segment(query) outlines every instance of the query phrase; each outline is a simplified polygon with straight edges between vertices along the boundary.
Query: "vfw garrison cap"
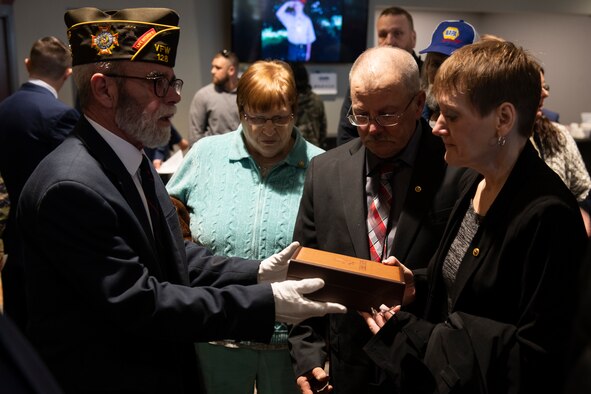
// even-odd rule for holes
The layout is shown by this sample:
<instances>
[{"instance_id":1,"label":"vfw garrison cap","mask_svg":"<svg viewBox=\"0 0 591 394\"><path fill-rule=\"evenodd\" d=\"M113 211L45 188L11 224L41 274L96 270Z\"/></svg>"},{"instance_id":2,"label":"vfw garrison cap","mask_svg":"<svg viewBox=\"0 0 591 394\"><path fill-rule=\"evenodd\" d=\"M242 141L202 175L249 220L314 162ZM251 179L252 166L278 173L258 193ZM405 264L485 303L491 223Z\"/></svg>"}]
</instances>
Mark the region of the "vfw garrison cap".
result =
<instances>
[{"instance_id":1,"label":"vfw garrison cap","mask_svg":"<svg viewBox=\"0 0 591 394\"><path fill-rule=\"evenodd\" d=\"M151 62L174 67L177 47L180 33L178 25L179 17L174 10L163 8L133 8L109 11L105 11L90 7L68 10L64 18L68 29L67 33L73 58L72 66L90 63L121 60Z\"/></svg>"}]
</instances>

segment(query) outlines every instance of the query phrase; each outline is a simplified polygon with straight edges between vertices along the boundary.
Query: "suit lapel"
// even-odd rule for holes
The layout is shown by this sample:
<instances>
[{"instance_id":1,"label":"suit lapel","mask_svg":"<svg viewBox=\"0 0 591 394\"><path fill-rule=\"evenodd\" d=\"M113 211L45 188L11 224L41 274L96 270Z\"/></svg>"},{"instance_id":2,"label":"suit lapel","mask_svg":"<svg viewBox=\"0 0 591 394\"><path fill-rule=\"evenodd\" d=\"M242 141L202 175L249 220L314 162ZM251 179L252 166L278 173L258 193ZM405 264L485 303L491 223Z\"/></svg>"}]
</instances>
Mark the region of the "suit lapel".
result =
<instances>
[{"instance_id":1,"label":"suit lapel","mask_svg":"<svg viewBox=\"0 0 591 394\"><path fill-rule=\"evenodd\" d=\"M420 129L422 134L414 165L412 176L398 223L394 244L394 256L404 261L421 227L422 222L431 210L433 199L439 188L446 168L446 164L443 158L443 147L438 139L431 134L431 129L424 123Z\"/></svg>"},{"instance_id":2,"label":"suit lapel","mask_svg":"<svg viewBox=\"0 0 591 394\"><path fill-rule=\"evenodd\" d=\"M472 240L459 266L453 286L449 294L452 310L454 307L463 290L476 270L480 267L481 263L487 259L487 255L492 249L490 243L493 238L486 236L483 231L479 229ZM462 208L457 211L458 214L454 215L454 229L456 230L448 240L448 250L455 238L468 209L475 192L477 185L482 177L478 176L467 194L462 197ZM496 227L494 223L496 218L491 218L490 216L485 218L481 226L481 228L486 220L485 233ZM443 270L443 260L440 269ZM478 253L474 253L477 249Z\"/></svg>"},{"instance_id":3,"label":"suit lapel","mask_svg":"<svg viewBox=\"0 0 591 394\"><path fill-rule=\"evenodd\" d=\"M443 280L442 271L444 262L450 247L455 237L463 219L463 216L474 193L477 184L480 178L479 174L475 172L471 172L471 178L465 182L466 188L462 191L457 203L452 211L442 240L434 258L434 264L429 267L430 275L435 279L430 282L425 310L426 315L430 318L435 318L441 311L435 306L440 305L440 300L447 297L447 291ZM452 299L454 304L459 292L457 289L462 289L468 277L459 278L463 275L458 271L454 288L449 295ZM460 288L456 286L461 282Z\"/></svg>"},{"instance_id":4,"label":"suit lapel","mask_svg":"<svg viewBox=\"0 0 591 394\"><path fill-rule=\"evenodd\" d=\"M190 279L185 274L187 271L185 263L186 259L184 244L177 213L171 202L170 197L159 175L153 167L152 172L155 177L155 185L157 197L162 211L163 218L162 235L164 238L162 241L164 245L163 255L167 262L167 280L173 283L188 284ZM175 270L171 269L173 264L177 265Z\"/></svg>"},{"instance_id":5,"label":"suit lapel","mask_svg":"<svg viewBox=\"0 0 591 394\"><path fill-rule=\"evenodd\" d=\"M365 192L365 149L358 138L356 143L348 152L350 156L339 163L339 181L340 193L342 197L342 204L341 208L346 221L348 230L356 256L367 259L369 258L369 249L366 220L367 210Z\"/></svg>"},{"instance_id":6,"label":"suit lapel","mask_svg":"<svg viewBox=\"0 0 591 394\"><path fill-rule=\"evenodd\" d=\"M480 268L482 262L487 260L488 253L494 252L492 242L497 239L498 234L506 230L508 212L510 212L511 202L514 198L514 191L520 189L520 185L527 183L528 175L532 172L528 169L532 161L539 159L534 147L528 141L506 182L489 209L471 243L468 251L459 267L451 296L452 304L455 305L463 290L476 270ZM483 177L478 176L472 186L468 195L463 198L469 200L464 203L465 209L475 194L477 184ZM456 218L456 229L460 226L463 216ZM478 253L473 253L476 248Z\"/></svg>"},{"instance_id":7,"label":"suit lapel","mask_svg":"<svg viewBox=\"0 0 591 394\"><path fill-rule=\"evenodd\" d=\"M86 147L88 151L101 165L106 175L120 192L123 197L127 202L144 233L147 246L151 251L152 256L157 256L157 250L154 242L150 224L146 211L138 191L129 173L121 161L103 138L94 129L86 119L85 117L81 117L81 121L73 131ZM151 271L156 276L162 279L162 272L156 258L151 267Z\"/></svg>"}]
</instances>

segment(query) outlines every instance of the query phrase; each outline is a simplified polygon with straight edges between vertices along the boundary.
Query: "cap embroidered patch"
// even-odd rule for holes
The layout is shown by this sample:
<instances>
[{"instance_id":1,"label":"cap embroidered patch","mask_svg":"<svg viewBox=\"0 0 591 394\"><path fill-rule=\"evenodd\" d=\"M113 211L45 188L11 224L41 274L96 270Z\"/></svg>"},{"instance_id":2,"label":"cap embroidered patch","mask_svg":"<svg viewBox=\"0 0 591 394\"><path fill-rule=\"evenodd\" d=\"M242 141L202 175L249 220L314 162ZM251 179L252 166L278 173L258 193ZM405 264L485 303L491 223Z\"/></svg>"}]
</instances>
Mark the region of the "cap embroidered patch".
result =
<instances>
[{"instance_id":1,"label":"cap embroidered patch","mask_svg":"<svg viewBox=\"0 0 591 394\"><path fill-rule=\"evenodd\" d=\"M156 29L152 28L145 33L133 44L132 48L136 51L140 49L156 34Z\"/></svg>"},{"instance_id":2,"label":"cap embroidered patch","mask_svg":"<svg viewBox=\"0 0 591 394\"><path fill-rule=\"evenodd\" d=\"M459 29L456 27L449 26L451 27L446 28L443 33L443 39L446 40L451 40L453 41L459 38L460 34Z\"/></svg>"},{"instance_id":3,"label":"cap embroidered patch","mask_svg":"<svg viewBox=\"0 0 591 394\"><path fill-rule=\"evenodd\" d=\"M105 26L99 26L98 28L99 32L96 36L94 35L91 36L92 43L91 46L96 47L99 55L112 54L112 49L119 45L118 40L118 33L113 33L109 31L110 27L109 25Z\"/></svg>"}]
</instances>

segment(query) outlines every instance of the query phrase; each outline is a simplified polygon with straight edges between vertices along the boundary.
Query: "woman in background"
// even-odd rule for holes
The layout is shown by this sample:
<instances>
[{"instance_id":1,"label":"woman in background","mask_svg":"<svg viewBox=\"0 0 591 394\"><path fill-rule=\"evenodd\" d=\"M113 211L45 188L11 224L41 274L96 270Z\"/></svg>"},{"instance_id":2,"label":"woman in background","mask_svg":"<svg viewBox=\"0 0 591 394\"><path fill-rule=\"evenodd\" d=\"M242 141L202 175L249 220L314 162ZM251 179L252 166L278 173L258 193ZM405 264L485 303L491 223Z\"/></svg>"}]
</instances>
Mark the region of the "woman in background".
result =
<instances>
[{"instance_id":1,"label":"woman in background","mask_svg":"<svg viewBox=\"0 0 591 394\"><path fill-rule=\"evenodd\" d=\"M543 111L544 100L550 96L549 87L545 79L544 70L541 68L541 80L542 86L541 97L534 125L534 132L531 139L540 156L560 177L578 201L588 236L591 236L591 223L589 212L591 205L588 194L591 190L591 180L583 159L574 139L563 125L552 122L544 116Z\"/></svg>"},{"instance_id":2,"label":"woman in background","mask_svg":"<svg viewBox=\"0 0 591 394\"><path fill-rule=\"evenodd\" d=\"M306 140L323 149L327 131L327 123L324 105L323 101L317 94L313 92L309 82L309 74L304 64L300 62L289 63L294 74L298 97L297 110L295 114L295 125Z\"/></svg>"},{"instance_id":3,"label":"woman in background","mask_svg":"<svg viewBox=\"0 0 591 394\"><path fill-rule=\"evenodd\" d=\"M187 154L183 163L167 185L168 194L184 203L189 211L191 236L196 242L210 248L214 253L258 259L267 256L270 251L279 251L290 244L303 187L306 169L311 158L324 151L305 141L294 124L294 115L297 110L297 92L293 74L286 62L274 61L257 61L247 69L239 80L237 91L237 101L241 124L236 131L199 140ZM197 345L207 392L219 394L252 393L255 386L259 394L298 393L287 344L288 327L278 323L271 344L227 341Z\"/></svg>"}]
</instances>

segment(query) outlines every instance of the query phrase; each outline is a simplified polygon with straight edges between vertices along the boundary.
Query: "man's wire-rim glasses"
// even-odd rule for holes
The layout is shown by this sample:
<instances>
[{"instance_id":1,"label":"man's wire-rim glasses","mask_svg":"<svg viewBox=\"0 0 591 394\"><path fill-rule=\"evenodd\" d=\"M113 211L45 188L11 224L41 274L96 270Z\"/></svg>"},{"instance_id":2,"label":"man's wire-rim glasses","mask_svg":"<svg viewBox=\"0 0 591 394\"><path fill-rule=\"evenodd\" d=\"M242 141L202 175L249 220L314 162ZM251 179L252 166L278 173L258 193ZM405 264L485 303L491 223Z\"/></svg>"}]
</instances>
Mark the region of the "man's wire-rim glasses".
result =
<instances>
[{"instance_id":1,"label":"man's wire-rim glasses","mask_svg":"<svg viewBox=\"0 0 591 394\"><path fill-rule=\"evenodd\" d=\"M369 126L370 122L373 120L379 125L383 127L389 127L396 126L409 107L412 102L417 95L414 95L410 100L403 111L397 114L383 114L372 117L365 115L355 115L352 110L352 107L350 107L347 113L347 118L352 125L360 127L365 127Z\"/></svg>"},{"instance_id":2,"label":"man's wire-rim glasses","mask_svg":"<svg viewBox=\"0 0 591 394\"><path fill-rule=\"evenodd\" d=\"M104 74L105 76L119 78L125 78L142 80L153 81L154 92L156 96L161 98L166 96L168 92L170 87L172 86L175 92L180 96L182 88L184 82L181 79L173 78L170 80L166 79L166 77L162 75L147 76L143 77L126 75L116 74Z\"/></svg>"}]
</instances>

